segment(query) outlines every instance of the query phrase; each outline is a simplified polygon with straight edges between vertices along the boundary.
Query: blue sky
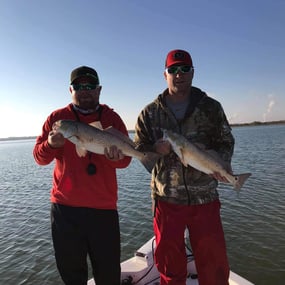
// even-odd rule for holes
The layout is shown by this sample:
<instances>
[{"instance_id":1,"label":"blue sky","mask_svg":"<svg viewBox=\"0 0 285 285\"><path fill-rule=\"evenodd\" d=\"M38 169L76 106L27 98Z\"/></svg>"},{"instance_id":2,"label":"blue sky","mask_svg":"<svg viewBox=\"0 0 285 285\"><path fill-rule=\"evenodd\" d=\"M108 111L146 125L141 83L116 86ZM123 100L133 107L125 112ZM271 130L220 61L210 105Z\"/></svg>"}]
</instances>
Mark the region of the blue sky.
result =
<instances>
[{"instance_id":1,"label":"blue sky","mask_svg":"<svg viewBox=\"0 0 285 285\"><path fill-rule=\"evenodd\" d=\"M100 101L110 106L119 113L129 129L133 129L138 115L142 108L166 88L166 82L163 77L164 63L166 55L170 50L178 48L188 50L192 56L195 69L193 84L222 103L230 123L283 120L285 107L285 0L242 0L236 1L224 0L182 0L178 1L158 0L82 0L78 1L56 0L43 1L39 0L2 0L0 14L0 32L1 36L0 53L1 102L0 107L0 137L38 135L47 116L54 110L68 104L71 99L68 89L70 71L76 67L83 65L94 67L98 72L103 87Z\"/></svg>"}]
</instances>

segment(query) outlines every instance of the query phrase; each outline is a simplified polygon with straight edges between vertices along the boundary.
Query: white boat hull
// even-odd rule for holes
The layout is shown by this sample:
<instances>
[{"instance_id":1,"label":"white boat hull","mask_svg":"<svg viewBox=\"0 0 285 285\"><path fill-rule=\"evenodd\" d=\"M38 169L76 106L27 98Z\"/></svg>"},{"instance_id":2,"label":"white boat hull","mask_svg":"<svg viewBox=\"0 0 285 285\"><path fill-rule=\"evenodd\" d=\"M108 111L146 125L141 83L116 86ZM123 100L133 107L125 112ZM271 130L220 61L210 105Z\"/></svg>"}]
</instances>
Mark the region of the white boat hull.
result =
<instances>
[{"instance_id":1,"label":"white boat hull","mask_svg":"<svg viewBox=\"0 0 285 285\"><path fill-rule=\"evenodd\" d=\"M122 284L131 285L159 285L159 273L154 263L153 255L155 244L154 238L151 238L148 242L141 247L135 254L135 256L121 263L121 276ZM187 258L188 262L187 264L188 276L186 284L189 285L199 285L195 263L194 258L186 246ZM242 277L231 271L230 273L229 284L232 285L255 285ZM88 285L95 285L93 278L88 281Z\"/></svg>"}]
</instances>

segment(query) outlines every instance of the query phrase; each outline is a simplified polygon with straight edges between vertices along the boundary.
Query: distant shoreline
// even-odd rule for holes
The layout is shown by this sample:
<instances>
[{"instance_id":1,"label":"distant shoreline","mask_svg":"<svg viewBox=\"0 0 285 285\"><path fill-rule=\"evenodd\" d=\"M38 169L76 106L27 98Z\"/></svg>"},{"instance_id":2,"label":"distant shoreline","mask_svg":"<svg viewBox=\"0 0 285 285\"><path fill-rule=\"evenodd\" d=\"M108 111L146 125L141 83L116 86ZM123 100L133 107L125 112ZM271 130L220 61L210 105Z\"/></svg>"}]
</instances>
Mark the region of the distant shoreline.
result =
<instances>
[{"instance_id":1,"label":"distant shoreline","mask_svg":"<svg viewBox=\"0 0 285 285\"><path fill-rule=\"evenodd\" d=\"M277 121L263 122L256 121L249 123L243 123L235 124L231 124L230 123L231 127L236 127L251 126L255 126L272 125L280 125L285 124L285 120L279 120L281 121ZM23 136L19 137L14 137L0 138L0 141L5 141L18 140L22 140L35 139L38 137L36 136ZM133 133L136 131L134 130L127 130L131 133Z\"/></svg>"},{"instance_id":2,"label":"distant shoreline","mask_svg":"<svg viewBox=\"0 0 285 285\"><path fill-rule=\"evenodd\" d=\"M233 127L242 126L251 126L268 125L278 125L285 124L285 120L279 120L281 121L277 121L263 122L255 121L250 123L246 123L234 124L229 124Z\"/></svg>"}]
</instances>

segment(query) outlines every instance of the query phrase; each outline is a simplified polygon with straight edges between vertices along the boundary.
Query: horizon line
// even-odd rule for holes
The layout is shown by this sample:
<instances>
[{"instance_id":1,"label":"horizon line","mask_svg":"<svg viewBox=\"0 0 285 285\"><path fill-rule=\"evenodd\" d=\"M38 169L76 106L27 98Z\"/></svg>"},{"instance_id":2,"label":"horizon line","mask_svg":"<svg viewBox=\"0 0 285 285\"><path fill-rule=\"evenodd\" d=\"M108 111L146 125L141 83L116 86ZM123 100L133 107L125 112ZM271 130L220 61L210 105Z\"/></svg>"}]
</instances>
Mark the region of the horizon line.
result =
<instances>
[{"instance_id":1,"label":"horizon line","mask_svg":"<svg viewBox=\"0 0 285 285\"><path fill-rule=\"evenodd\" d=\"M276 121L270 121L266 122L254 121L250 123L234 123L230 124L231 127L244 126L257 126L262 125L279 124L285 124L285 120L280 120ZM12 136L0 138L0 141L12 140L29 139L34 139L38 137L38 135L31 135L29 136ZM131 133L134 133L135 131L134 129L126 130Z\"/></svg>"}]
</instances>

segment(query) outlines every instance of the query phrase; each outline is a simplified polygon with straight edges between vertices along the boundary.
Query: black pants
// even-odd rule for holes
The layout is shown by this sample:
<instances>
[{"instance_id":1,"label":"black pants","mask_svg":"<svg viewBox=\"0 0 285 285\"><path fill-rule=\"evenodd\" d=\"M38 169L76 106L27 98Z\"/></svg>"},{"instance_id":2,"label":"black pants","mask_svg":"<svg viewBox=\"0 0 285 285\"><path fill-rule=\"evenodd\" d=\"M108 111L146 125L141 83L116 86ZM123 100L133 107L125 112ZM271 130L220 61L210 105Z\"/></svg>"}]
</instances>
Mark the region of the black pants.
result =
<instances>
[{"instance_id":1,"label":"black pants","mask_svg":"<svg viewBox=\"0 0 285 285\"><path fill-rule=\"evenodd\" d=\"M93 271L94 278L97 285L119 285L121 272L120 265L120 234L118 214L117 210L105 210L65 206L57 204L51 204L51 221L52 235L56 261L58 269L63 281L67 285L87 285L88 275L87 255L89 255Z\"/></svg>"}]
</instances>

